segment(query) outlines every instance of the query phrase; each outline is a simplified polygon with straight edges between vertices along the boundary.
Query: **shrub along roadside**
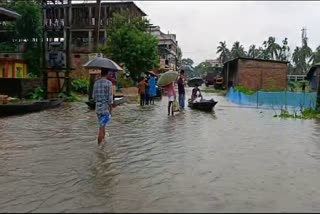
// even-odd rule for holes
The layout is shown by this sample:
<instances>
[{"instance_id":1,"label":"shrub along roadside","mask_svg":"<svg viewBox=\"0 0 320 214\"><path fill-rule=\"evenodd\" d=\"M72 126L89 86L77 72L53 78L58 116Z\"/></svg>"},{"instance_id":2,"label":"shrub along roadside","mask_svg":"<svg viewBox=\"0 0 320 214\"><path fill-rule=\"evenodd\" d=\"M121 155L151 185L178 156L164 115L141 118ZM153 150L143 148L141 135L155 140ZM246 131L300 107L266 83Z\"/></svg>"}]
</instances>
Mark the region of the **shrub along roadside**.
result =
<instances>
[{"instance_id":1,"label":"shrub along roadside","mask_svg":"<svg viewBox=\"0 0 320 214\"><path fill-rule=\"evenodd\" d=\"M88 79L76 79L74 80L73 80L71 84L72 86L72 90L75 92L82 94L86 94L88 93L89 81Z\"/></svg>"},{"instance_id":2,"label":"shrub along roadside","mask_svg":"<svg viewBox=\"0 0 320 214\"><path fill-rule=\"evenodd\" d=\"M282 109L281 110L280 114L275 114L274 117L285 118L305 119L320 119L320 111L309 108L307 108L305 109L300 111L300 114L297 113L299 112L294 111L291 115L288 110Z\"/></svg>"}]
</instances>

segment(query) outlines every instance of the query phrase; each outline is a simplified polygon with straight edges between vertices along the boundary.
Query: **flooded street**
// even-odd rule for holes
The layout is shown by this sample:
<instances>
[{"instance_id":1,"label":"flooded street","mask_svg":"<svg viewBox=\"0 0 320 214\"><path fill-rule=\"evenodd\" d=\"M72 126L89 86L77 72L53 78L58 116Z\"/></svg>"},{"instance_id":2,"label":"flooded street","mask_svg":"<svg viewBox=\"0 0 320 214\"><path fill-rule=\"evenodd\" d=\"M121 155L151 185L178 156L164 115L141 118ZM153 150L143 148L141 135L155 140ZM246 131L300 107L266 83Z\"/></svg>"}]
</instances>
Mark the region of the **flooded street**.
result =
<instances>
[{"instance_id":1,"label":"flooded street","mask_svg":"<svg viewBox=\"0 0 320 214\"><path fill-rule=\"evenodd\" d=\"M127 104L117 107L114 111L114 116L108 128L110 136L104 150L98 149L96 143L97 125L95 112L88 110L84 103L66 103L60 108L27 115L0 119L0 211L5 212L320 212L320 121L273 118L274 112L270 110L238 107L219 96L214 96L219 102L215 108L215 113L206 113L192 110L187 107L185 112L172 117L167 117L167 96L153 106L139 107L135 104ZM212 96L204 93L205 97Z\"/></svg>"}]
</instances>

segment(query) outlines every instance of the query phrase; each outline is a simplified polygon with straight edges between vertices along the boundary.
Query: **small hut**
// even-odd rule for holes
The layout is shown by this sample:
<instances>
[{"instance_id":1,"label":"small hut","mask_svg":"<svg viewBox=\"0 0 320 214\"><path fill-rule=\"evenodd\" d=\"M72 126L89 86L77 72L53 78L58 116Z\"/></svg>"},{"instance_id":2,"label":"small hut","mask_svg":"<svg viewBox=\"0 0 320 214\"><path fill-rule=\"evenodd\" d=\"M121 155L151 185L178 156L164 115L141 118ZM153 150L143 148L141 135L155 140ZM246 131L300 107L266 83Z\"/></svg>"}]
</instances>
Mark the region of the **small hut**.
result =
<instances>
[{"instance_id":1,"label":"small hut","mask_svg":"<svg viewBox=\"0 0 320 214\"><path fill-rule=\"evenodd\" d=\"M320 63L313 65L310 69L308 73L307 72L306 80L310 81L310 84L311 90L315 91L319 88L320 82Z\"/></svg>"},{"instance_id":2,"label":"small hut","mask_svg":"<svg viewBox=\"0 0 320 214\"><path fill-rule=\"evenodd\" d=\"M287 86L287 61L281 61L271 60L259 59L244 57L239 57L224 63L223 75L225 82L227 88L234 86L242 86L248 89L253 90L286 90Z\"/></svg>"}]
</instances>

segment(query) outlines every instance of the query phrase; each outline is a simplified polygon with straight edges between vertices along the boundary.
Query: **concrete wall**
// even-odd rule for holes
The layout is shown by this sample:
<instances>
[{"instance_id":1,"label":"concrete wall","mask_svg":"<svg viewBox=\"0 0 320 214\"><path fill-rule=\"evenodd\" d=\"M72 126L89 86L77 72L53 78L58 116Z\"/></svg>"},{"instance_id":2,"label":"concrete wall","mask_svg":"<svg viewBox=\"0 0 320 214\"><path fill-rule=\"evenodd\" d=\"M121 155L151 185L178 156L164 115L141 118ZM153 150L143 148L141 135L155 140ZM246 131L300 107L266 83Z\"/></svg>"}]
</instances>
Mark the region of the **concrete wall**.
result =
<instances>
[{"instance_id":1,"label":"concrete wall","mask_svg":"<svg viewBox=\"0 0 320 214\"><path fill-rule=\"evenodd\" d=\"M285 90L287 87L287 64L283 63L272 62L268 62L253 60L249 60L239 59L238 64L239 71L238 75L239 85L240 85L252 90L258 90L262 89L267 90Z\"/></svg>"},{"instance_id":2,"label":"concrete wall","mask_svg":"<svg viewBox=\"0 0 320 214\"><path fill-rule=\"evenodd\" d=\"M29 92L36 88L40 86L41 87L42 86L42 82L41 79L34 79L14 78L0 78L0 94L2 94L9 95L9 96L22 98L26 97Z\"/></svg>"}]
</instances>

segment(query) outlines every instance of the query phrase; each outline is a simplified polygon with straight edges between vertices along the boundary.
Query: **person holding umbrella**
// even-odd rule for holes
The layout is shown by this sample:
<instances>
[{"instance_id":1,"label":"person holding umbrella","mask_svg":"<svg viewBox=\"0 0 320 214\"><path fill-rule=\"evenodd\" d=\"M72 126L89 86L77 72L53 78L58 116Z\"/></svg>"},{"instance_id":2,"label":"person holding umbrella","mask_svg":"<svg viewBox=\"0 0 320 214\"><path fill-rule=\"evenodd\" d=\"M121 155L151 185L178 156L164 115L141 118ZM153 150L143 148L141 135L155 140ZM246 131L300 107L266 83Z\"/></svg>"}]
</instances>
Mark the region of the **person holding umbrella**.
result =
<instances>
[{"instance_id":1,"label":"person holding umbrella","mask_svg":"<svg viewBox=\"0 0 320 214\"><path fill-rule=\"evenodd\" d=\"M110 122L112 113L113 103L113 91L112 82L108 78L108 71L119 71L123 70L119 65L110 59L101 57L97 57L90 60L82 66L88 69L101 69L101 75L99 79L94 82L93 86L92 97L95 103L95 107L99 125L98 140L98 145L101 145L105 138L105 126Z\"/></svg>"},{"instance_id":2,"label":"person holding umbrella","mask_svg":"<svg viewBox=\"0 0 320 214\"><path fill-rule=\"evenodd\" d=\"M107 79L108 73L109 73L107 69L103 68L101 68L101 78L95 81L93 89L93 98L96 104L96 112L98 119L99 126L98 139L98 145L101 145L102 143L105 139L105 126L110 122L112 113L113 95L112 83L111 81Z\"/></svg>"},{"instance_id":3,"label":"person holding umbrella","mask_svg":"<svg viewBox=\"0 0 320 214\"><path fill-rule=\"evenodd\" d=\"M176 99L176 94L174 84L174 82L172 82L172 83L164 87L164 91L165 90L168 97L168 114L170 117L170 112L173 117L174 115L174 108L173 103Z\"/></svg>"}]
</instances>

